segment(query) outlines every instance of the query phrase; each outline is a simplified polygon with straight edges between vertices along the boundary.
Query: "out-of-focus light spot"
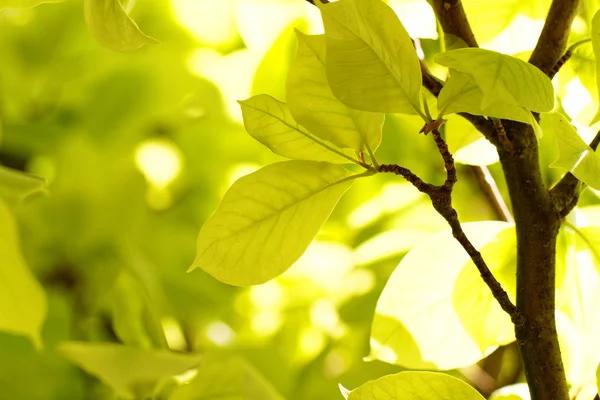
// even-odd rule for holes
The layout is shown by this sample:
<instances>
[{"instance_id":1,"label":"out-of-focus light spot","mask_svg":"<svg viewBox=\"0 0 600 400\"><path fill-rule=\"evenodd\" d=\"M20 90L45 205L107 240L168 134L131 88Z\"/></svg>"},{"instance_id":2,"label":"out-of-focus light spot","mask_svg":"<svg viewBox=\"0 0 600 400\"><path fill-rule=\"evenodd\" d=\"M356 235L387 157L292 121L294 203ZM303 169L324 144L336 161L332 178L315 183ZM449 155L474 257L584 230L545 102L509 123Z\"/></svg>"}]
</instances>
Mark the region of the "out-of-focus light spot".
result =
<instances>
[{"instance_id":1,"label":"out-of-focus light spot","mask_svg":"<svg viewBox=\"0 0 600 400\"><path fill-rule=\"evenodd\" d=\"M257 164L244 163L242 164L237 164L232 167L231 168L228 174L227 182L229 187L236 181L242 177L252 173L256 171L261 167Z\"/></svg>"},{"instance_id":2,"label":"out-of-focus light spot","mask_svg":"<svg viewBox=\"0 0 600 400\"><path fill-rule=\"evenodd\" d=\"M263 55L271 46L275 38L279 37L284 29L297 19L305 17L307 6L304 2L271 0L237 0L234 9L237 27L247 47L253 52Z\"/></svg>"},{"instance_id":3,"label":"out-of-focus light spot","mask_svg":"<svg viewBox=\"0 0 600 400\"><path fill-rule=\"evenodd\" d=\"M177 178L181 170L181 157L179 149L172 143L166 140L150 139L139 144L135 153L135 159L137 167L151 184L157 187L165 187Z\"/></svg>"},{"instance_id":4,"label":"out-of-focus light spot","mask_svg":"<svg viewBox=\"0 0 600 400\"><path fill-rule=\"evenodd\" d=\"M305 4L306 10L306 20L308 23L308 33L313 35L324 34L324 27L322 23L322 17L320 12L317 7L314 7L307 3Z\"/></svg>"},{"instance_id":5,"label":"out-of-focus light spot","mask_svg":"<svg viewBox=\"0 0 600 400\"><path fill-rule=\"evenodd\" d=\"M230 117L234 120L241 123L243 120L241 110L237 101L249 98L251 91L251 87L256 70L262 58L263 54L258 54L251 52L247 49L238 50L223 56L215 50L206 48L200 48L193 51L187 59L187 65L190 72L213 82L219 89L222 93L227 111Z\"/></svg>"},{"instance_id":6,"label":"out-of-focus light spot","mask_svg":"<svg viewBox=\"0 0 600 400\"><path fill-rule=\"evenodd\" d=\"M426 2L418 0L390 0L389 4L395 12L411 38L420 38L437 39L438 37L435 15L430 5Z\"/></svg>"},{"instance_id":7,"label":"out-of-focus light spot","mask_svg":"<svg viewBox=\"0 0 600 400\"><path fill-rule=\"evenodd\" d=\"M213 47L225 47L235 42L238 38L233 11L233 5L231 0L172 0L173 13L180 24L192 34L199 43Z\"/></svg>"},{"instance_id":8,"label":"out-of-focus light spot","mask_svg":"<svg viewBox=\"0 0 600 400\"><path fill-rule=\"evenodd\" d=\"M283 319L280 313L276 311L268 310L264 310L257 313L252 317L251 322L251 327L253 331L257 336L264 337L272 336L274 334L280 329L283 324Z\"/></svg>"},{"instance_id":9,"label":"out-of-focus light spot","mask_svg":"<svg viewBox=\"0 0 600 400\"><path fill-rule=\"evenodd\" d=\"M199 370L195 369L191 369L179 375L175 375L174 378L181 385L189 383L191 380L195 378Z\"/></svg>"},{"instance_id":10,"label":"out-of-focus light spot","mask_svg":"<svg viewBox=\"0 0 600 400\"><path fill-rule=\"evenodd\" d=\"M535 46L540 33L544 25L544 20L538 19L534 19L522 14L517 14L510 24L491 41L481 46L481 47L507 54L515 54L523 52L531 51Z\"/></svg>"},{"instance_id":11,"label":"out-of-focus light spot","mask_svg":"<svg viewBox=\"0 0 600 400\"><path fill-rule=\"evenodd\" d=\"M186 349L187 344L182 330L178 322L174 318L166 317L161 320L161 323L169 348L177 350L182 350Z\"/></svg>"},{"instance_id":12,"label":"out-of-focus light spot","mask_svg":"<svg viewBox=\"0 0 600 400\"><path fill-rule=\"evenodd\" d=\"M404 183L388 183L384 185L381 194L381 202L383 207L386 212L393 212L401 209L423 197L422 193L414 189L412 185Z\"/></svg>"},{"instance_id":13,"label":"out-of-focus light spot","mask_svg":"<svg viewBox=\"0 0 600 400\"><path fill-rule=\"evenodd\" d=\"M330 379L333 379L338 377L348 370L350 364L348 361L348 356L347 356L338 350L331 350L327 355L324 361L323 370L324 376Z\"/></svg>"},{"instance_id":14,"label":"out-of-focus light spot","mask_svg":"<svg viewBox=\"0 0 600 400\"><path fill-rule=\"evenodd\" d=\"M348 224L354 229L361 228L375 221L382 215L383 211L382 206L380 200L378 196L377 196L370 199L362 204L350 213L347 219Z\"/></svg>"},{"instance_id":15,"label":"out-of-focus light spot","mask_svg":"<svg viewBox=\"0 0 600 400\"><path fill-rule=\"evenodd\" d=\"M352 252L349 248L339 243L334 243L314 241L296 263L280 277L282 279L307 278L317 286L328 292L334 292L342 286L343 282L340 278L354 267Z\"/></svg>"},{"instance_id":16,"label":"out-of-focus light spot","mask_svg":"<svg viewBox=\"0 0 600 400\"><path fill-rule=\"evenodd\" d=\"M455 161L462 164L473 165L489 165L498 162L499 158L495 147L485 138L481 138L461 148L455 152L454 157Z\"/></svg>"},{"instance_id":17,"label":"out-of-focus light spot","mask_svg":"<svg viewBox=\"0 0 600 400\"><path fill-rule=\"evenodd\" d=\"M310 358L316 355L324 348L326 341L325 335L319 330L314 327L308 327L300 334L299 338L298 349L302 358Z\"/></svg>"},{"instance_id":18,"label":"out-of-focus light spot","mask_svg":"<svg viewBox=\"0 0 600 400\"><path fill-rule=\"evenodd\" d=\"M574 33L582 35L587 33L588 29L587 25L585 21L580 15L575 16L575 17L571 26L571 31Z\"/></svg>"},{"instance_id":19,"label":"out-of-focus light spot","mask_svg":"<svg viewBox=\"0 0 600 400\"><path fill-rule=\"evenodd\" d=\"M574 119L586 106L592 102L592 98L589 92L577 76L565 85L566 94L562 100L562 105L566 112Z\"/></svg>"},{"instance_id":20,"label":"out-of-focus light spot","mask_svg":"<svg viewBox=\"0 0 600 400\"><path fill-rule=\"evenodd\" d=\"M369 292L374 288L376 281L375 275L373 271L367 269L361 268L355 268L344 280L344 286L349 296L358 296L363 295Z\"/></svg>"},{"instance_id":21,"label":"out-of-focus light spot","mask_svg":"<svg viewBox=\"0 0 600 400\"><path fill-rule=\"evenodd\" d=\"M251 287L249 290L249 295L254 306L260 310L277 310L283 307L285 293L283 287L276 281L272 280L261 285Z\"/></svg>"},{"instance_id":22,"label":"out-of-focus light spot","mask_svg":"<svg viewBox=\"0 0 600 400\"><path fill-rule=\"evenodd\" d=\"M233 343L235 339L235 334L233 330L225 323L221 321L217 321L207 326L206 330L206 334L210 341L219 346L225 347Z\"/></svg>"},{"instance_id":23,"label":"out-of-focus light spot","mask_svg":"<svg viewBox=\"0 0 600 400\"><path fill-rule=\"evenodd\" d=\"M310 317L313 325L331 336L335 336L338 332L340 325L339 315L334 304L330 301L326 299L321 299L313 303L310 310Z\"/></svg>"},{"instance_id":24,"label":"out-of-focus light spot","mask_svg":"<svg viewBox=\"0 0 600 400\"><path fill-rule=\"evenodd\" d=\"M397 361L397 356L394 350L389 346L383 345L376 340L371 338L370 342L371 350L370 354L362 360L367 362L378 360L393 364Z\"/></svg>"}]
</instances>

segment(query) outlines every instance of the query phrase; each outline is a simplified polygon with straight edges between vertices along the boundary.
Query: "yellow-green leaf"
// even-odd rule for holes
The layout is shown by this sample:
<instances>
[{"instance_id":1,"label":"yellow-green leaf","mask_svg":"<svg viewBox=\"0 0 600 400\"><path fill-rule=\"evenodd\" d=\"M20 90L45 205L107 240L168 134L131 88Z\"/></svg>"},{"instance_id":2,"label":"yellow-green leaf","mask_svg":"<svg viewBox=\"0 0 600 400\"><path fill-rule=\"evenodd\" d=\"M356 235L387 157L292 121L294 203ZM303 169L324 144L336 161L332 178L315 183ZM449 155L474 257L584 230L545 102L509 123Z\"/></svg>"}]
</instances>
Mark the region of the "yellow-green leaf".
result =
<instances>
[{"instance_id":1,"label":"yellow-green leaf","mask_svg":"<svg viewBox=\"0 0 600 400\"><path fill-rule=\"evenodd\" d=\"M513 340L505 333L512 322L503 320L494 323L487 320L486 314L478 313L487 303L492 307L498 307L489 301L489 289L478 284L471 277L478 274L474 266L470 265L468 255L447 229L423 240L404 257L391 276L378 301L372 327L370 357L409 368L446 370L468 366L478 361L496 346ZM507 250L497 241L504 231L513 229L511 224L495 221L484 221L463 224L464 231L477 249L485 249L489 243L492 256L488 265L493 270L504 270L504 258L496 252L500 249ZM463 299L457 291L457 284L479 298L474 307L462 304ZM478 323L485 327L481 330L474 329ZM431 251L433 242L437 250ZM470 267L475 271L466 271ZM457 310L457 305L463 309Z\"/></svg>"},{"instance_id":2,"label":"yellow-green leaf","mask_svg":"<svg viewBox=\"0 0 600 400\"><path fill-rule=\"evenodd\" d=\"M339 101L333 94L328 83L325 64L326 50L326 41L324 35L306 35L297 31L298 41L298 51L289 73L287 83L287 95L286 100L292 114L298 122L316 135L341 147L353 149L357 151L374 152L381 142L382 128L384 120L384 114L353 110Z\"/></svg>"},{"instance_id":3,"label":"yellow-green leaf","mask_svg":"<svg viewBox=\"0 0 600 400\"><path fill-rule=\"evenodd\" d=\"M357 176L352 176L342 167L328 163L309 161L286 161L267 166L236 181L227 192L215 214L203 225L198 238L196 258L190 270L199 267L223 282L235 285L250 285L262 283L279 275L289 268L303 253L328 217L339 199Z\"/></svg>"},{"instance_id":4,"label":"yellow-green leaf","mask_svg":"<svg viewBox=\"0 0 600 400\"><path fill-rule=\"evenodd\" d=\"M59 350L62 355L87 372L95 376L116 392L118 396L127 399L138 399L151 397L157 383L162 380L182 373L197 366L201 356L188 354L178 354L163 350L149 351L112 343L65 342L59 345Z\"/></svg>"},{"instance_id":5,"label":"yellow-green leaf","mask_svg":"<svg viewBox=\"0 0 600 400\"><path fill-rule=\"evenodd\" d=\"M514 57L488 50L476 48L463 48L436 54L434 58L437 63L470 75L483 92L481 104L481 109L487 109L496 101L538 112L549 112L554 106L554 93L552 83L546 75L533 65Z\"/></svg>"},{"instance_id":6,"label":"yellow-green leaf","mask_svg":"<svg viewBox=\"0 0 600 400\"><path fill-rule=\"evenodd\" d=\"M45 193L45 179L16 170L4 167L0 165L0 198L3 198L9 205L14 206L29 197L40 194Z\"/></svg>"},{"instance_id":7,"label":"yellow-green leaf","mask_svg":"<svg viewBox=\"0 0 600 400\"><path fill-rule=\"evenodd\" d=\"M464 382L447 374L433 372L411 371L405 371L397 374L389 375L383 377L366 383L351 392L347 400L439 400L443 399L454 400L483 400L484 398L475 389Z\"/></svg>"},{"instance_id":8,"label":"yellow-green leaf","mask_svg":"<svg viewBox=\"0 0 600 400\"><path fill-rule=\"evenodd\" d=\"M316 0L322 15L327 45L326 66L328 80L333 93L343 103L355 109L386 113L420 114L420 91L422 80L419 61L410 37L392 9L381 0L343 0L322 5Z\"/></svg>"},{"instance_id":9,"label":"yellow-green leaf","mask_svg":"<svg viewBox=\"0 0 600 400\"><path fill-rule=\"evenodd\" d=\"M0 0L0 10L6 8L28 8L36 6L40 4L47 3L59 3L65 0Z\"/></svg>"},{"instance_id":10,"label":"yellow-green leaf","mask_svg":"<svg viewBox=\"0 0 600 400\"><path fill-rule=\"evenodd\" d=\"M239 101L242 111L245 127L248 133L275 153L288 158L330 162L335 163L350 163L349 154L342 156L344 152L331 143L316 137L295 121L286 104L266 94L260 94L243 101Z\"/></svg>"},{"instance_id":11,"label":"yellow-green leaf","mask_svg":"<svg viewBox=\"0 0 600 400\"><path fill-rule=\"evenodd\" d=\"M46 298L42 287L29 270L21 253L17 225L9 207L0 196L0 330L26 336L30 339L37 348L42 348L41 329L46 316Z\"/></svg>"},{"instance_id":12,"label":"yellow-green leaf","mask_svg":"<svg viewBox=\"0 0 600 400\"><path fill-rule=\"evenodd\" d=\"M159 44L157 40L143 33L139 28L135 21L129 17L120 0L84 0L84 8L86 21L92 35L101 45L116 51L125 52L136 50L145 45L154 44Z\"/></svg>"},{"instance_id":13,"label":"yellow-green leaf","mask_svg":"<svg viewBox=\"0 0 600 400\"><path fill-rule=\"evenodd\" d=\"M550 167L557 168L563 168L567 170L584 183L595 189L600 189L600 158L583 140L579 135L576 129L568 122L564 116L558 113L548 115L557 144L559 155L558 159L551 164Z\"/></svg>"},{"instance_id":14,"label":"yellow-green leaf","mask_svg":"<svg viewBox=\"0 0 600 400\"><path fill-rule=\"evenodd\" d=\"M595 13L593 19L592 17L591 35L593 50L596 61L596 77L597 87L599 88L598 93L600 93L600 62L597 61L600 60L600 10ZM597 113L591 122L590 125L600 121L600 108Z\"/></svg>"},{"instance_id":15,"label":"yellow-green leaf","mask_svg":"<svg viewBox=\"0 0 600 400\"><path fill-rule=\"evenodd\" d=\"M198 400L201 393L202 398L209 399L240 400L244 399L253 400L283 400L269 382L250 364L240 357L218 354L213 354L204 357L199 367L195 378L187 384L179 387L168 400Z\"/></svg>"}]
</instances>

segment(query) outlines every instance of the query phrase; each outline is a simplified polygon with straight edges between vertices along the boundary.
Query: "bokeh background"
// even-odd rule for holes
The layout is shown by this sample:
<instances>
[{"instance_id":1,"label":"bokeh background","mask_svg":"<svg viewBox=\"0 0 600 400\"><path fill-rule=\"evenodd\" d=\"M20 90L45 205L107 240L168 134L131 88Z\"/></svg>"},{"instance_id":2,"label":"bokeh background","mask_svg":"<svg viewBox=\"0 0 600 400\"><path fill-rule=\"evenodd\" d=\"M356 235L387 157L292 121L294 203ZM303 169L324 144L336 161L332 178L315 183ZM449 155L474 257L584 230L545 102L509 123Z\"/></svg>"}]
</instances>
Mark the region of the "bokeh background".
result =
<instances>
[{"instance_id":1,"label":"bokeh background","mask_svg":"<svg viewBox=\"0 0 600 400\"><path fill-rule=\"evenodd\" d=\"M242 357L258 379L288 400L341 399L338 382L349 389L402 368L376 361L362 361L369 352L369 332L377 299L394 268L406 252L420 240L447 227L426 200L409 185L390 175L356 182L302 258L282 276L258 287L238 288L222 284L200 270L186 273L194 258L196 237L203 222L213 213L226 189L239 177L280 159L245 133L237 101L263 92L285 101L285 78L296 47L294 28L310 34L323 32L317 9L302 0L137 0L130 14L144 32L161 42L127 54L105 49L92 38L85 23L82 0L69 0L30 8L0 10L0 164L45 178L48 194L29 199L13 210L19 226L22 254L47 295L47 315L43 329L43 350L38 351L26 337L0 332L0 400L114 399L116 395L97 379L80 370L57 352L57 345L64 340L119 342L146 349L164 348L214 357L215 375L230 356ZM527 57L541 29L548 2L503 0L493 3L463 0L478 39L487 48ZM488 164L502 192L504 188L493 149L462 120L451 118L446 132L450 147L461 163L454 201L462 222L499 219L467 164ZM430 182L443 181L443 166L431 140L417 133L422 126L417 117L387 116L378 161L405 165ZM585 126L598 108L592 46L583 46L554 81L563 106L586 138L594 132ZM445 72L430 60L443 47L432 11L425 0L389 0L434 72L443 78ZM499 349L478 365L451 373L474 383L483 393L520 379L521 371L514 346ZM589 20L597 7L594 1L583 2L586 8L575 22L572 41L589 36ZM553 142L542 142L542 162L549 164L556 155ZM587 190L582 204L598 203L595 193ZM560 171L544 169L549 184L560 176ZM169 398L167 385L155 398Z\"/></svg>"}]
</instances>

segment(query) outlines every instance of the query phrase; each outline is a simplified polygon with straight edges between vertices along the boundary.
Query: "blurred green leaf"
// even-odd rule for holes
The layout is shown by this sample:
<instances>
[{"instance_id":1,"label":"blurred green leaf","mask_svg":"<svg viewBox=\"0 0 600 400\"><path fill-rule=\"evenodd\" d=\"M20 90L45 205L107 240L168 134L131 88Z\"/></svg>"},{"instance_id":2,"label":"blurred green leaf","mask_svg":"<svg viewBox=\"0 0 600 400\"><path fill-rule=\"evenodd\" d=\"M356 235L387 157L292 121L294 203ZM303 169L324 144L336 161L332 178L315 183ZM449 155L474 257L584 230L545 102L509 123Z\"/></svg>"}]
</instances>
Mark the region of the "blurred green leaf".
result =
<instances>
[{"instance_id":1,"label":"blurred green leaf","mask_svg":"<svg viewBox=\"0 0 600 400\"><path fill-rule=\"evenodd\" d=\"M490 108L494 101L498 101L538 112L549 112L554 106L554 91L550 79L542 72L532 65L517 58L488 50L472 48L465 48L440 53L435 55L434 59L437 63L470 75L482 91L483 95L481 105L482 109Z\"/></svg>"},{"instance_id":2,"label":"blurred green leaf","mask_svg":"<svg viewBox=\"0 0 600 400\"><path fill-rule=\"evenodd\" d=\"M375 152L381 141L382 129L384 118L383 114L373 113L353 110L342 103L333 95L328 83L325 63L326 49L325 35L305 35L297 30L298 44L298 51L287 80L287 101L290 111L296 120L316 135L341 147L353 149L357 151Z\"/></svg>"},{"instance_id":3,"label":"blurred green leaf","mask_svg":"<svg viewBox=\"0 0 600 400\"><path fill-rule=\"evenodd\" d=\"M483 400L484 398L472 387L460 380L446 374L431 372L409 371L405 371L392 375L388 375L373 381L368 382L358 388L351 391L348 400L437 400L441 399L464 400Z\"/></svg>"},{"instance_id":4,"label":"blurred green leaf","mask_svg":"<svg viewBox=\"0 0 600 400\"><path fill-rule=\"evenodd\" d=\"M559 157L549 166L553 168L563 168L570 172L583 182L593 188L600 189L600 157L583 141L574 127L568 122L564 116L558 113L548 115L558 148Z\"/></svg>"},{"instance_id":5,"label":"blurred green leaf","mask_svg":"<svg viewBox=\"0 0 600 400\"><path fill-rule=\"evenodd\" d=\"M154 44L159 44L157 40L144 34L133 20L127 14L120 0L84 0L84 5L85 17L92 36L103 46L116 51L126 52L136 50L145 45Z\"/></svg>"},{"instance_id":6,"label":"blurred green leaf","mask_svg":"<svg viewBox=\"0 0 600 400\"><path fill-rule=\"evenodd\" d=\"M284 400L256 369L244 359L239 357L214 354L204 357L197 371L196 377L190 382L178 388L168 400L177 400L213 399L232 400Z\"/></svg>"},{"instance_id":7,"label":"blurred green leaf","mask_svg":"<svg viewBox=\"0 0 600 400\"><path fill-rule=\"evenodd\" d=\"M309 161L288 161L269 165L236 181L227 192L215 214L203 225L198 238L197 256L190 270L199 267L223 282L235 285L249 285L263 283L287 270L303 253L332 211L339 199L357 176L350 176L344 168L332 164Z\"/></svg>"},{"instance_id":8,"label":"blurred green leaf","mask_svg":"<svg viewBox=\"0 0 600 400\"><path fill-rule=\"evenodd\" d=\"M4 199L9 205L14 206L27 198L38 194L45 193L46 189L45 184L45 180L42 178L9 168L0 165L0 198Z\"/></svg>"},{"instance_id":9,"label":"blurred green leaf","mask_svg":"<svg viewBox=\"0 0 600 400\"><path fill-rule=\"evenodd\" d=\"M477 270L472 266L473 272L467 271L470 257L453 237L450 230L446 229L423 240L404 257L389 279L378 301L371 334L371 352L369 357L410 368L445 370L469 366L484 357L488 348L510 342L513 338L501 336L506 330L505 323L486 325L486 316L477 309L488 302L487 287L480 286L471 280L471 274L477 274ZM498 237L507 229L513 229L511 224L495 221L464 223L463 230L477 249L484 249L487 244L496 243ZM459 305L465 309L457 310L457 300L464 301L457 292L459 285L481 298L478 306L471 308L466 304ZM505 268L503 255L496 253L506 248L499 243L489 248L495 256L488 265L493 270ZM465 326L465 321L469 321L469 326L474 327L480 324L486 327L481 331L469 330ZM439 330L440 323L445 327Z\"/></svg>"},{"instance_id":10,"label":"blurred green leaf","mask_svg":"<svg viewBox=\"0 0 600 400\"><path fill-rule=\"evenodd\" d=\"M36 6L40 4L47 3L59 3L65 0L0 0L0 10L6 8L27 8Z\"/></svg>"},{"instance_id":11,"label":"blurred green leaf","mask_svg":"<svg viewBox=\"0 0 600 400\"><path fill-rule=\"evenodd\" d=\"M286 104L266 94L260 94L240 102L244 119L244 124L248 133L275 153L288 158L339 163L348 163L353 159L347 154L343 157L344 152L331 143L318 138L297 123L292 116Z\"/></svg>"},{"instance_id":12,"label":"blurred green leaf","mask_svg":"<svg viewBox=\"0 0 600 400\"><path fill-rule=\"evenodd\" d=\"M388 113L420 114L420 92L422 80L419 61L410 37L391 8L381 0L346 0L327 4L316 3L321 11L327 44L326 68L328 81L333 93L342 103L359 110Z\"/></svg>"},{"instance_id":13,"label":"blurred green leaf","mask_svg":"<svg viewBox=\"0 0 600 400\"><path fill-rule=\"evenodd\" d=\"M44 290L29 270L20 251L19 236L16 222L7 204L0 197L0 330L27 336L38 349L42 348L41 330L46 316L46 299Z\"/></svg>"},{"instance_id":14,"label":"blurred green leaf","mask_svg":"<svg viewBox=\"0 0 600 400\"><path fill-rule=\"evenodd\" d=\"M591 28L591 35L593 50L596 61L596 80L599 94L600 92L600 62L597 61L600 60L600 9L594 15L592 19ZM600 108L590 123L592 125L600 120Z\"/></svg>"},{"instance_id":15,"label":"blurred green leaf","mask_svg":"<svg viewBox=\"0 0 600 400\"><path fill-rule=\"evenodd\" d=\"M97 378L117 392L118 396L129 399L147 398L151 396L157 384L162 380L182 373L197 366L201 357L197 355L172 353L164 350L149 351L112 343L64 342L59 345L59 351L69 360Z\"/></svg>"}]
</instances>

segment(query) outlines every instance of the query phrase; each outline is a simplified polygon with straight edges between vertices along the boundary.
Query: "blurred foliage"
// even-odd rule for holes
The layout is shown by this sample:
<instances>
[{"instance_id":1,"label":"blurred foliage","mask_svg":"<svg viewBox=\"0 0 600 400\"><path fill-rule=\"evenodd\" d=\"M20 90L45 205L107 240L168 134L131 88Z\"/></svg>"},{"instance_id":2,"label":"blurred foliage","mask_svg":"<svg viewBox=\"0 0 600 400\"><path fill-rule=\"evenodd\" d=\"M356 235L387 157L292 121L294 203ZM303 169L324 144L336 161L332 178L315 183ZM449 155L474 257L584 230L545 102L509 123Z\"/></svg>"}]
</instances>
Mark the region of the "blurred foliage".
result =
<instances>
[{"instance_id":1,"label":"blurred foliage","mask_svg":"<svg viewBox=\"0 0 600 400\"><path fill-rule=\"evenodd\" d=\"M137 393L125 382L121 394L180 399L190 398L183 380L206 392L228 386L218 379L227 374L239 398L308 400L341 398L338 383L350 389L403 368L377 361L365 362L376 303L390 275L409 249L447 225L411 186L388 175L355 182L302 258L283 275L262 285L246 288L229 287L199 270L186 274L195 257L197 233L234 179L280 159L244 131L238 101L263 92L285 101L285 79L297 47L294 28L310 34L322 30L317 10L301 0L136 0L129 14L145 34L161 42L129 53L115 52L96 43L86 24L83 1L69 0L27 8L3 8L39 4L0 0L0 195L7 203L0 203L0 272L10 261L3 249L12 234L21 236L18 258L44 288L47 309L38 350L30 331L5 329L0 318L0 400L116 399L118 394L85 370L94 372L64 342L114 342L126 347L133 366L168 351L198 354L203 361L194 373L162 380L158 386L147 387L145 380ZM514 53L530 50L515 30L526 31L527 43L535 43L547 3L540 0L503 1L493 7L474 0L464 1L476 33L487 48ZM403 164L427 181L442 182L444 167L430 138L416 134L422 126L418 117L388 115L378 156L379 162ZM600 245L584 227L600 225L598 206L577 211L570 227L564 228L558 262L580 272L566 275L565 299L576 293L596 293L600 260L593 258ZM590 45L582 45L554 81L561 104L587 143L594 131L586 126L597 111L595 64ZM487 394L497 388L523 379L513 344L495 351L475 365L450 372ZM431 59L441 49L432 12L424 0L389 0L412 37L421 37L420 47L435 73L445 73ZM488 164L502 192L506 194L494 153L462 120L450 121L445 132L452 151L463 150L461 161ZM460 167L454 199L462 222L498 219L467 165ZM581 343L582 314L597 312L595 297L590 308L564 307L565 343ZM599 4L586 0L575 22L572 41L589 37L590 21ZM8 196L5 167L42 177L47 183L47 195L38 196L38 182L27 175ZM540 159L545 167L557 158L553 138L542 137ZM582 387L595 381L595 369L571 375L572 382ZM580 206L599 204L597 192L585 190ZM543 168L545 181L550 185L560 177L562 170ZM152 379L183 371L174 360L174 367L156 372ZM582 362L585 347L572 357L571 363L598 363L598 359ZM0 273L0 302L11 287ZM10 233L6 218L16 220ZM444 322L434 321L441 333Z\"/></svg>"}]
</instances>

